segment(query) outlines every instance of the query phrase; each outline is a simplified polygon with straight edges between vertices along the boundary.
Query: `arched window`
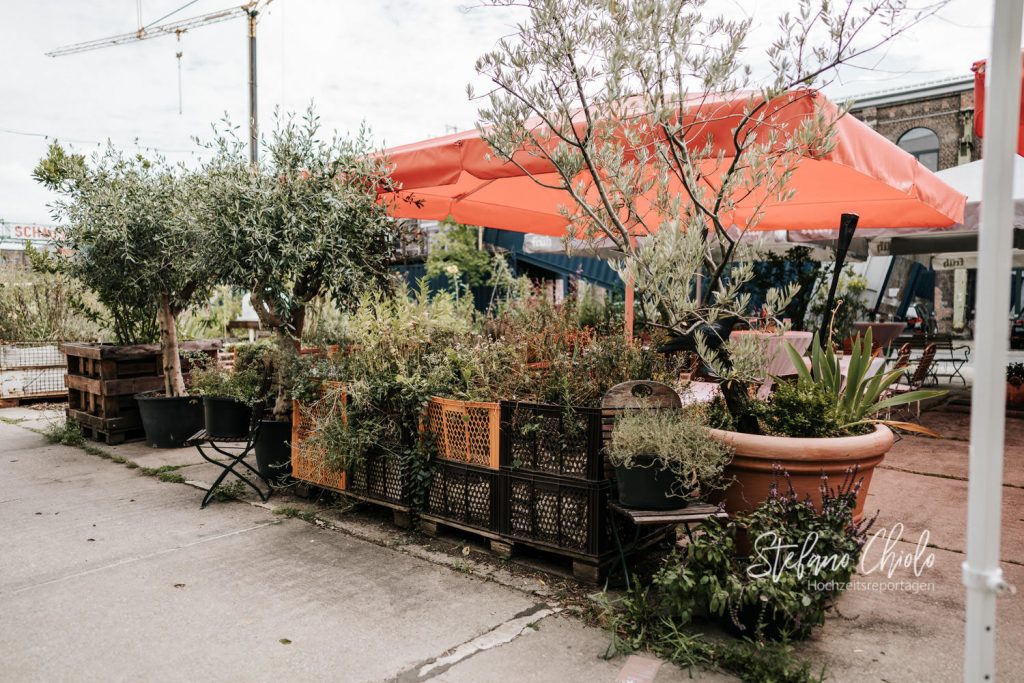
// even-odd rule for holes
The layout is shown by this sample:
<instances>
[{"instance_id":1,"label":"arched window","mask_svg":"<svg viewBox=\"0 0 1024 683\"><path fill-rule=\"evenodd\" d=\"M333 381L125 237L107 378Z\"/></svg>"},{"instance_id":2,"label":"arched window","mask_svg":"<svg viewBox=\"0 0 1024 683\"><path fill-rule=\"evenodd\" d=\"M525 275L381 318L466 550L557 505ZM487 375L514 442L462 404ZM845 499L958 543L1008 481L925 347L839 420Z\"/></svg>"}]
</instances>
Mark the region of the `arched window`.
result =
<instances>
[{"instance_id":1,"label":"arched window","mask_svg":"<svg viewBox=\"0 0 1024 683\"><path fill-rule=\"evenodd\" d=\"M935 132L928 128L922 127L915 127L904 133L898 140L898 146L911 154L923 165L931 171L937 171L939 159L939 139Z\"/></svg>"}]
</instances>

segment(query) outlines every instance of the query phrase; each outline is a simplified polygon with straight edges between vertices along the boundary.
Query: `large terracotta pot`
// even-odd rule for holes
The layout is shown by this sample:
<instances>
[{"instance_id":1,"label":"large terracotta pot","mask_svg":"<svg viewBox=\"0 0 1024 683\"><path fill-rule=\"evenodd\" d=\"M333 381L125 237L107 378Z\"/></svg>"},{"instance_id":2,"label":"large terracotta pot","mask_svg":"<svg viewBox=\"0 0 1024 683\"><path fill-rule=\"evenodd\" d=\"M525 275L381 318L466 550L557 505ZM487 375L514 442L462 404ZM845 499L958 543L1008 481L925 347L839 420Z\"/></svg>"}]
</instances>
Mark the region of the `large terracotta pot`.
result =
<instances>
[{"instance_id":1,"label":"large terracotta pot","mask_svg":"<svg viewBox=\"0 0 1024 683\"><path fill-rule=\"evenodd\" d=\"M1007 380L1006 387L1006 402L1007 406L1013 409L1019 409L1024 408L1024 383L1014 384Z\"/></svg>"},{"instance_id":2,"label":"large terracotta pot","mask_svg":"<svg viewBox=\"0 0 1024 683\"><path fill-rule=\"evenodd\" d=\"M735 479L722 494L727 511L731 514L753 510L767 498L774 476L773 465L777 463L790 474L793 486L802 500L808 495L820 508L821 500L820 484L823 471L828 477L830 487L839 487L848 468L859 464L859 477L863 477L863 484L857 496L855 518L860 519L874 468L895 443L891 429L877 424L874 431L864 435L832 438L797 438L757 435L710 429L713 438L729 445L735 449L735 456L726 469L726 476ZM785 482L779 481L780 489L784 490Z\"/></svg>"}]
</instances>

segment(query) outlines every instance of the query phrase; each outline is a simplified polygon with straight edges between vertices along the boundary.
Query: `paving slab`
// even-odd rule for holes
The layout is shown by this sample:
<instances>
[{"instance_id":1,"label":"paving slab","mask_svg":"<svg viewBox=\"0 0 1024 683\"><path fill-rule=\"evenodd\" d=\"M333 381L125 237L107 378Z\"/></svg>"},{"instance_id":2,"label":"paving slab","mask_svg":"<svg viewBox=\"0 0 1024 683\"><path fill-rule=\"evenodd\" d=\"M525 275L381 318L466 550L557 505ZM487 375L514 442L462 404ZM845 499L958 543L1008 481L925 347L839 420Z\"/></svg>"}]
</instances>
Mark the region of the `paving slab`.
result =
<instances>
[{"instance_id":1,"label":"paving slab","mask_svg":"<svg viewBox=\"0 0 1024 683\"><path fill-rule=\"evenodd\" d=\"M70 447L46 444L39 434L0 423L0 442L5 443L0 474L10 495L0 500L0 571L0 650L5 653L3 679L20 681L201 680L383 681L439 658L517 618L549 607L535 596L388 548L239 502L220 503L200 511L198 492L192 487L167 483ZM475 680L509 680L513 659L540 662L544 675L530 680L573 680L577 659L585 659L597 680L614 680L623 661L598 659L608 643L603 634L573 619L550 631L558 638L533 638L502 662L510 668ZM556 643L566 643L568 658L544 664ZM682 680L683 672L673 674L657 680Z\"/></svg>"},{"instance_id":2,"label":"paving slab","mask_svg":"<svg viewBox=\"0 0 1024 683\"><path fill-rule=\"evenodd\" d=\"M387 522L320 508L318 514L336 531L271 514L269 510L238 502L219 502L200 512L201 491L169 483L74 449L46 444L37 433L0 423L0 480L7 484L0 503L0 615L0 651L12 654L2 677L12 680L352 680L421 680L417 673L433 661L425 681L615 681L624 659L602 660L608 642L605 634L563 613L544 616L528 629L520 623L554 607L557 581L545 582L467 558L453 560L414 534L396 530ZM905 681L958 680L962 659L964 591L960 581L966 519L968 415L930 411L921 421L948 438L903 437L874 476L867 508L881 510L877 528L905 527L896 552L912 553L922 530L929 530L933 563L918 575L898 567L892 580L916 581L914 589L884 581L877 571L859 579L873 584L848 591L824 627L796 649L811 662L827 666L832 681ZM1007 579L1024 589L1024 428L1024 421L1008 420L1002 556ZM193 449L156 450L137 443L102 448L144 466L185 465L177 471L190 480L211 481L221 470L201 460ZM1020 639L1024 636L1024 600L1006 596L999 601L998 651L1000 680L1015 680ZM655 681L689 681L689 673L665 663ZM284 496L272 498L272 504L319 509ZM735 680L714 672L697 672L697 680Z\"/></svg>"},{"instance_id":3,"label":"paving slab","mask_svg":"<svg viewBox=\"0 0 1024 683\"><path fill-rule=\"evenodd\" d=\"M966 545L968 482L932 476L924 476L889 470L875 470L865 505L865 513L880 512L876 525L892 529L897 524L904 525L903 540L915 544L924 532L928 531L928 542L941 548L964 552ZM1003 486L1001 559L1024 566L1024 489Z\"/></svg>"},{"instance_id":4,"label":"paving slab","mask_svg":"<svg viewBox=\"0 0 1024 683\"><path fill-rule=\"evenodd\" d=\"M810 660L827 666L830 681L837 683L860 683L864 681L884 681L890 683L920 683L924 681L962 681L965 595L960 573L964 556L958 553L932 549L936 561L917 578L911 571L896 571L894 581L919 582L918 592L893 584L884 589L869 585L863 590L848 590L841 598L838 606L841 616L830 616L811 638L797 646L797 652ZM1019 596L1004 596L998 600L997 623L997 680L1020 681L1020 640L1024 631L1024 603ZM1003 567L1007 579L1018 586L1024 586L1024 567L1007 564ZM886 577L873 573L856 577L860 581L868 583L888 582Z\"/></svg>"},{"instance_id":5,"label":"paving slab","mask_svg":"<svg viewBox=\"0 0 1024 683\"><path fill-rule=\"evenodd\" d=\"M536 683L562 683L566 681L616 681L615 675L625 665L625 658L619 657L609 660L602 658L609 642L606 634L597 628L580 628L575 619L558 615L546 617L525 630L521 637L500 648L493 648L458 663L430 679L439 683L477 683L482 681ZM696 671L691 672L664 662L651 683L681 683L696 680L720 683L736 681L735 677L716 672Z\"/></svg>"}]
</instances>

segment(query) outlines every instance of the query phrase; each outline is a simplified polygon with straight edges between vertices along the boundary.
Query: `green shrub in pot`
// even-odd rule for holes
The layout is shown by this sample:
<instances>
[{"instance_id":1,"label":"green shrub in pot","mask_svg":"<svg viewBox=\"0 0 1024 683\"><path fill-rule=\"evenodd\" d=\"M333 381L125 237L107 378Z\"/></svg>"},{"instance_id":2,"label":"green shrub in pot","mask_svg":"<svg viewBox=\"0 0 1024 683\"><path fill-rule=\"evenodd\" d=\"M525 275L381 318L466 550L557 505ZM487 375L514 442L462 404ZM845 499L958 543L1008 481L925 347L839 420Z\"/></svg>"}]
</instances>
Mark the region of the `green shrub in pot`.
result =
<instances>
[{"instance_id":1,"label":"green shrub in pot","mask_svg":"<svg viewBox=\"0 0 1024 683\"><path fill-rule=\"evenodd\" d=\"M702 495L720 485L725 467L731 459L732 451L728 446L710 438L702 409L692 408L680 410L639 409L625 413L615 423L607 450L608 461L615 467L620 503L633 507L664 509L684 506L689 498L696 494Z\"/></svg>"}]
</instances>

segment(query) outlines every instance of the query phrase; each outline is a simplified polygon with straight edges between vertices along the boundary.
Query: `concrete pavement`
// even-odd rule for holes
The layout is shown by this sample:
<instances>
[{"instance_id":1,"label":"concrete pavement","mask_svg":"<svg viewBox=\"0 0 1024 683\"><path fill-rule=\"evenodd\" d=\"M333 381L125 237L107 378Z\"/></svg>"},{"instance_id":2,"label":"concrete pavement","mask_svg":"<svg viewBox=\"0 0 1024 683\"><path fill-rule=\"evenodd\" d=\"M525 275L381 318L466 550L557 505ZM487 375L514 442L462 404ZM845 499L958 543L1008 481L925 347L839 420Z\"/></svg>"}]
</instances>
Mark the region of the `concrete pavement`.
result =
<instances>
[{"instance_id":1,"label":"concrete pavement","mask_svg":"<svg viewBox=\"0 0 1024 683\"><path fill-rule=\"evenodd\" d=\"M34 418L16 425L0 422L0 529L0 681L288 681L422 681L614 681L624 662L601 659L608 641L602 632L560 612L558 603L537 596L405 551L400 543L376 542L271 513L268 509L238 502L218 503L200 511L201 492L188 486L167 483L68 446L51 445L26 427L43 427L45 420L23 410L0 411L5 419ZM188 454L153 450L135 444L106 449L153 466ZM690 680L686 672L664 665L657 682ZM178 470L193 479L199 466ZM732 680L712 673L702 680Z\"/></svg>"},{"instance_id":2,"label":"concrete pavement","mask_svg":"<svg viewBox=\"0 0 1024 683\"><path fill-rule=\"evenodd\" d=\"M625 662L603 660L607 636L573 616L573 583L486 558L471 545L435 540L393 528L388 517L317 506L277 495L270 504L315 513L315 525L249 503L228 502L199 511L200 491L141 474L142 468L179 467L174 472L200 485L218 473L189 450L154 450L137 443L103 449L139 467L120 466L77 449L50 445L30 429L45 428L52 415L22 407L0 411L0 420L24 420L15 425L0 422L0 525L0 652L5 653L0 680L170 680L501 681L614 681ZM910 566L896 566L891 579L924 583L921 590L875 586L847 592L825 626L797 648L804 657L828 668L831 680L904 682L959 680L962 656L964 593L959 579L965 541L968 414L931 412L922 421L946 438L902 437L875 473L867 507L881 511L875 529L904 529L892 552L897 561L912 556L927 531L922 551L935 559L917 575ZM1003 558L1007 580L1024 589L1024 420L1008 420L1004 495ZM999 599L998 650L1000 680L1019 679L1018 646L1024 635L1024 602L1019 595ZM665 664L656 681L690 680L688 673ZM697 680L733 680L716 673L701 673ZM888 576L876 571L858 578L868 583Z\"/></svg>"}]
</instances>

